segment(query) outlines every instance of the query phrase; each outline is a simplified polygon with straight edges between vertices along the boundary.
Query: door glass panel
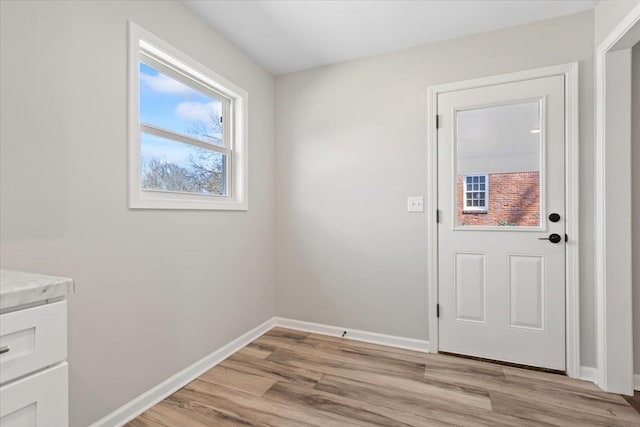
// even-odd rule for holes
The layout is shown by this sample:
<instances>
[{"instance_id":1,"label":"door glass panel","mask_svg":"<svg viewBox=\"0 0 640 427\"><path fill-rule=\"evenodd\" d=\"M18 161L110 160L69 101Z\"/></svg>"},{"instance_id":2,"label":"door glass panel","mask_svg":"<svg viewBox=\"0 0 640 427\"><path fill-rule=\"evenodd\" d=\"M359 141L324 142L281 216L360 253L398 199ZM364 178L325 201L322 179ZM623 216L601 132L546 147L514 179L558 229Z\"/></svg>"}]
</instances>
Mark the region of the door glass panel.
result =
<instances>
[{"instance_id":1,"label":"door glass panel","mask_svg":"<svg viewBox=\"0 0 640 427\"><path fill-rule=\"evenodd\" d=\"M540 115L540 102L536 100L519 103L456 111L456 175L455 179L456 191L456 225L462 227L507 227L511 228L524 227L539 227L541 223L541 171L542 133Z\"/></svg>"}]
</instances>

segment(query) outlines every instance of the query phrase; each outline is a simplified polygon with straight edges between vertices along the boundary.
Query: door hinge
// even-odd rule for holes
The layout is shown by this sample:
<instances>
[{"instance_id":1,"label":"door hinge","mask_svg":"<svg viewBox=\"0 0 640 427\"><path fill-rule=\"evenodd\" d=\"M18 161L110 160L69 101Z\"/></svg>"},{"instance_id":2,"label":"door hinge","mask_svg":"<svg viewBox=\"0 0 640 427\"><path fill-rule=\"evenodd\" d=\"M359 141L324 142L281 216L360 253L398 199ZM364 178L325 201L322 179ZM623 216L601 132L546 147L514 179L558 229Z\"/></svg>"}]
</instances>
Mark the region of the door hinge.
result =
<instances>
[{"instance_id":1,"label":"door hinge","mask_svg":"<svg viewBox=\"0 0 640 427\"><path fill-rule=\"evenodd\" d=\"M565 242L568 242L568 234L565 233Z\"/></svg>"},{"instance_id":2,"label":"door hinge","mask_svg":"<svg viewBox=\"0 0 640 427\"><path fill-rule=\"evenodd\" d=\"M440 223L440 210L438 209L436 209L436 223Z\"/></svg>"},{"instance_id":3,"label":"door hinge","mask_svg":"<svg viewBox=\"0 0 640 427\"><path fill-rule=\"evenodd\" d=\"M436 305L436 317L439 318L440 316L440 307L439 303L437 304Z\"/></svg>"},{"instance_id":4,"label":"door hinge","mask_svg":"<svg viewBox=\"0 0 640 427\"><path fill-rule=\"evenodd\" d=\"M440 115L438 114L436 114L435 119L436 128L437 130L440 126Z\"/></svg>"}]
</instances>

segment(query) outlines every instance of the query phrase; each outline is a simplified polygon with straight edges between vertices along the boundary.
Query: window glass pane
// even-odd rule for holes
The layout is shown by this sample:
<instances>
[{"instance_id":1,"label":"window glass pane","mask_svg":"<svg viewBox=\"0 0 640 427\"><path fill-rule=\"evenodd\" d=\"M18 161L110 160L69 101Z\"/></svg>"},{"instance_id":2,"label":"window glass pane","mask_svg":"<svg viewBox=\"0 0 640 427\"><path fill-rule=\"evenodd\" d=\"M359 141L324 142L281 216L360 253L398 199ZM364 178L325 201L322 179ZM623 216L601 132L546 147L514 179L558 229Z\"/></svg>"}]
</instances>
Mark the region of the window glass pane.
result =
<instances>
[{"instance_id":1,"label":"window glass pane","mask_svg":"<svg viewBox=\"0 0 640 427\"><path fill-rule=\"evenodd\" d=\"M141 62L139 71L140 109L140 122L194 138L217 145L223 145L223 126L222 119L223 105L221 101L205 95Z\"/></svg>"},{"instance_id":2,"label":"window glass pane","mask_svg":"<svg viewBox=\"0 0 640 427\"><path fill-rule=\"evenodd\" d=\"M226 195L226 156L223 154L144 133L141 133L141 186L143 190L182 192L215 195Z\"/></svg>"},{"instance_id":3,"label":"window glass pane","mask_svg":"<svg viewBox=\"0 0 640 427\"><path fill-rule=\"evenodd\" d=\"M458 188L456 200L457 225L476 227L487 226L536 227L541 225L540 199L541 189L540 162L542 130L540 116L540 102L536 100L513 104L493 106L460 111L456 112L456 175ZM466 182L466 189L462 184Z\"/></svg>"}]
</instances>

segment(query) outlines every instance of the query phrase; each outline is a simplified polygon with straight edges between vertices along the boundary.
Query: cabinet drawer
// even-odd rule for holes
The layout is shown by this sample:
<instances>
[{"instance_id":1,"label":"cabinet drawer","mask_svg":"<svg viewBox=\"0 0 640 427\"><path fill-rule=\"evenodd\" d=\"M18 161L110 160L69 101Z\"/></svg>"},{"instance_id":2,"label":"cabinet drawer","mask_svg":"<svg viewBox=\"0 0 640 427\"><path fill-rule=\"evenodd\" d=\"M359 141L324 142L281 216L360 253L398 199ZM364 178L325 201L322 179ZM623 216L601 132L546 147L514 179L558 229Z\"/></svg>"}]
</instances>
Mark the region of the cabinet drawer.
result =
<instances>
[{"instance_id":1,"label":"cabinet drawer","mask_svg":"<svg viewBox=\"0 0 640 427\"><path fill-rule=\"evenodd\" d=\"M67 339L66 300L54 303L0 315L0 378L0 385L19 377L64 360L67 354Z\"/></svg>"},{"instance_id":2,"label":"cabinet drawer","mask_svg":"<svg viewBox=\"0 0 640 427\"><path fill-rule=\"evenodd\" d=\"M5 427L61 427L68 426L68 366L65 362L56 366L26 377L1 387L0 388L0 426Z\"/></svg>"}]
</instances>

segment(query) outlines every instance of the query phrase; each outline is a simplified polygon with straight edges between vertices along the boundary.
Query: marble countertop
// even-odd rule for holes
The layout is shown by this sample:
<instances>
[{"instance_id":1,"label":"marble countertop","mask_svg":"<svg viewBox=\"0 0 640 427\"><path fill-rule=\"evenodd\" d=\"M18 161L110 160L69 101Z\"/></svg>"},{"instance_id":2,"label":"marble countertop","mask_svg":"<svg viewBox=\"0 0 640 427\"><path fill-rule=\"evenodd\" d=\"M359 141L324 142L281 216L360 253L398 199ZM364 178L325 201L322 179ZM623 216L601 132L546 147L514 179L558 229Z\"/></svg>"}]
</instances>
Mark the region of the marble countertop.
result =
<instances>
[{"instance_id":1,"label":"marble countertop","mask_svg":"<svg viewBox=\"0 0 640 427\"><path fill-rule=\"evenodd\" d=\"M75 292L74 279L8 270L0 270L0 310L4 310L28 304L40 302L50 299L59 298Z\"/></svg>"}]
</instances>

